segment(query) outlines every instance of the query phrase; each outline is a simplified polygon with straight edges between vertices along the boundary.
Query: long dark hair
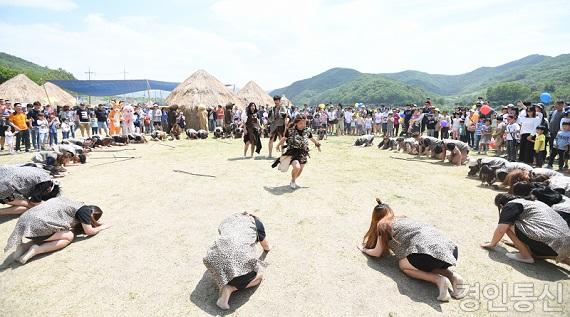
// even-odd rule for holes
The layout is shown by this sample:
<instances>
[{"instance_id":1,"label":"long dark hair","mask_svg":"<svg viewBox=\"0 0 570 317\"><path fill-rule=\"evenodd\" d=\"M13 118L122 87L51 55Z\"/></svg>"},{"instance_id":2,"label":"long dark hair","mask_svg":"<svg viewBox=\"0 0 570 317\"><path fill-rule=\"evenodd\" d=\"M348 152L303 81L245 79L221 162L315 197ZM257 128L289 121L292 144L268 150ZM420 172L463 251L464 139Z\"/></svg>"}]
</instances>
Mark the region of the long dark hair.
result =
<instances>
[{"instance_id":1,"label":"long dark hair","mask_svg":"<svg viewBox=\"0 0 570 317\"><path fill-rule=\"evenodd\" d=\"M256 114L258 112L257 105L253 102L252 102L248 104L246 111L247 116L250 116ZM251 109L252 106L255 107L253 111Z\"/></svg>"}]
</instances>

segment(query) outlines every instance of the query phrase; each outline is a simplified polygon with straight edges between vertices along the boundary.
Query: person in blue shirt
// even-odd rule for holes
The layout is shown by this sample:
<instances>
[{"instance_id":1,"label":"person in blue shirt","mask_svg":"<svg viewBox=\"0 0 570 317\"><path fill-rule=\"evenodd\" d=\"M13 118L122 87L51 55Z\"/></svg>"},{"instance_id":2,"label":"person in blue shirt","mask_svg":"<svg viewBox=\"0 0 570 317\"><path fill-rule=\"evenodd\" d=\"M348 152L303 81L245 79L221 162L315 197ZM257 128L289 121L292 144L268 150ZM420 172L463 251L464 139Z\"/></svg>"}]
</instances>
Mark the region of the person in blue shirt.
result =
<instances>
[{"instance_id":1,"label":"person in blue shirt","mask_svg":"<svg viewBox=\"0 0 570 317\"><path fill-rule=\"evenodd\" d=\"M558 160L559 170L564 170L565 166L565 155L568 150L568 146L570 145L570 122L562 122L562 129L557 134L555 140L555 146L556 152L551 155L549 161L548 168L552 168L554 159L558 154Z\"/></svg>"},{"instance_id":2,"label":"person in blue shirt","mask_svg":"<svg viewBox=\"0 0 570 317\"><path fill-rule=\"evenodd\" d=\"M481 138L482 134L481 130L484 124L482 119L481 119L476 123L475 138L475 150L479 151L479 145Z\"/></svg>"}]
</instances>

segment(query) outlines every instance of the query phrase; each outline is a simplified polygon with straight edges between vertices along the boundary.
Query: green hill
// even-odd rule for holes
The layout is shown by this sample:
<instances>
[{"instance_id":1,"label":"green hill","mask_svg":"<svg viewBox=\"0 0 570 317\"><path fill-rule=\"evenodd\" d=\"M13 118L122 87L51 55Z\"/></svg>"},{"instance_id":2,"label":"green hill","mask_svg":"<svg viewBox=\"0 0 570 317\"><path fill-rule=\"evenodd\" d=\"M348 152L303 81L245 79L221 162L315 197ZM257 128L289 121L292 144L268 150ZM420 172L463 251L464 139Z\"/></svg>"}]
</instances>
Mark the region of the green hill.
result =
<instances>
[{"instance_id":1,"label":"green hill","mask_svg":"<svg viewBox=\"0 0 570 317\"><path fill-rule=\"evenodd\" d=\"M451 75L431 74L412 70L396 73L389 73L365 76L357 71L349 69L332 69L311 78L295 82L290 86L273 91L280 93L284 93L295 103L312 103L344 101L356 98L360 101L370 100L374 103L387 102L381 100L401 100L421 93L425 96L435 97L440 96L445 98L444 103L449 104L456 102L464 103L471 102L478 96L485 96L495 103L503 103L514 96L518 99L537 100L540 93L544 91L550 92L554 98L570 100L570 53L554 57L533 55L496 67L481 67L471 72L459 75ZM388 86L396 90L392 91L385 91ZM400 94L399 98L394 97L394 93ZM362 95L354 95L357 90ZM416 101L410 99L403 102L409 102ZM388 81L397 81L399 85ZM366 89L357 86L362 84ZM353 90L345 89L350 86ZM386 97L381 96L388 93Z\"/></svg>"},{"instance_id":2,"label":"green hill","mask_svg":"<svg viewBox=\"0 0 570 317\"><path fill-rule=\"evenodd\" d=\"M420 103L429 95L425 90L390 79L380 75L368 74L362 74L357 77L338 86L312 95L302 94L297 96L298 104L313 104L325 102L348 104L353 104L357 102L372 103L399 104L411 102Z\"/></svg>"},{"instance_id":3,"label":"green hill","mask_svg":"<svg viewBox=\"0 0 570 317\"><path fill-rule=\"evenodd\" d=\"M58 69L51 69L47 67L43 67L15 56L0 52L0 83L4 82L18 74L23 73L36 83L41 84L45 83L46 80L56 79L67 80L72 80L76 78L70 73L60 68Z\"/></svg>"}]
</instances>

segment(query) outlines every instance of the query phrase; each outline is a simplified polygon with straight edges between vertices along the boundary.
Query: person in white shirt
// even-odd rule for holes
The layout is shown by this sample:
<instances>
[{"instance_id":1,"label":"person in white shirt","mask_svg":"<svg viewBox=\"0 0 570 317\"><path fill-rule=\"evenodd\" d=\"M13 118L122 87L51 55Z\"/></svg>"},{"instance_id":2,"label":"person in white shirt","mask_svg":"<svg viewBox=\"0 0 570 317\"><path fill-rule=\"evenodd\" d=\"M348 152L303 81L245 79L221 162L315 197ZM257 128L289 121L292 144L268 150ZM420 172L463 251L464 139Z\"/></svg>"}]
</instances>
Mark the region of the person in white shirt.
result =
<instances>
[{"instance_id":1,"label":"person in white shirt","mask_svg":"<svg viewBox=\"0 0 570 317\"><path fill-rule=\"evenodd\" d=\"M38 114L37 126L39 127L39 135L37 147L36 151L40 151L48 139L49 129L48 122L43 112Z\"/></svg>"},{"instance_id":2,"label":"person in white shirt","mask_svg":"<svg viewBox=\"0 0 570 317\"><path fill-rule=\"evenodd\" d=\"M507 159L511 162L516 162L517 145L520 135L520 125L515 122L513 115L509 114L507 117L506 135L507 147Z\"/></svg>"},{"instance_id":3,"label":"person in white shirt","mask_svg":"<svg viewBox=\"0 0 570 317\"><path fill-rule=\"evenodd\" d=\"M520 144L519 161L529 164L533 164L534 153L533 152L533 143L529 139L536 134L536 129L540 124L542 120L542 113L537 114L535 106L531 106L520 112L517 122L520 126Z\"/></svg>"}]
</instances>

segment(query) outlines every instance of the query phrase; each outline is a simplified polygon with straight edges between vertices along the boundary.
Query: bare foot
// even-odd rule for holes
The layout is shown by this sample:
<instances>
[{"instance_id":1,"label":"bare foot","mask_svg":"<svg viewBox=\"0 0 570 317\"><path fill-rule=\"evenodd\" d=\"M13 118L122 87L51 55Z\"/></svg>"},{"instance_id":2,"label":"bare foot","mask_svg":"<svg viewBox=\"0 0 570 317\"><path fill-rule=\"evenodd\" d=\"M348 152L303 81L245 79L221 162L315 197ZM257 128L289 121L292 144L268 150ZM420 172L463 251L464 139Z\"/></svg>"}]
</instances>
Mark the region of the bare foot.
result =
<instances>
[{"instance_id":1,"label":"bare foot","mask_svg":"<svg viewBox=\"0 0 570 317\"><path fill-rule=\"evenodd\" d=\"M19 259L25 252L29 250L29 249L33 243L32 241L24 243L23 243L19 245L13 254L13 259L15 260L19 260Z\"/></svg>"},{"instance_id":2,"label":"bare foot","mask_svg":"<svg viewBox=\"0 0 570 317\"><path fill-rule=\"evenodd\" d=\"M467 294L468 290L468 286L460 275L454 272L452 280L451 280L453 292L450 294L456 299L460 299L464 298Z\"/></svg>"},{"instance_id":3,"label":"bare foot","mask_svg":"<svg viewBox=\"0 0 570 317\"><path fill-rule=\"evenodd\" d=\"M216 304L219 308L223 310L227 310L230 309L229 302L230 295L231 295L233 291L231 287L227 285L220 290L220 293L219 298L216 303Z\"/></svg>"},{"instance_id":4,"label":"bare foot","mask_svg":"<svg viewBox=\"0 0 570 317\"><path fill-rule=\"evenodd\" d=\"M29 259L36 255L36 249L39 247L36 245L32 245L26 253L21 257L17 260L22 264L26 264Z\"/></svg>"},{"instance_id":5,"label":"bare foot","mask_svg":"<svg viewBox=\"0 0 570 317\"><path fill-rule=\"evenodd\" d=\"M440 301L444 302L448 302L450 298L450 295L448 289L449 280L445 277L441 275L437 285L439 292L437 299Z\"/></svg>"}]
</instances>

